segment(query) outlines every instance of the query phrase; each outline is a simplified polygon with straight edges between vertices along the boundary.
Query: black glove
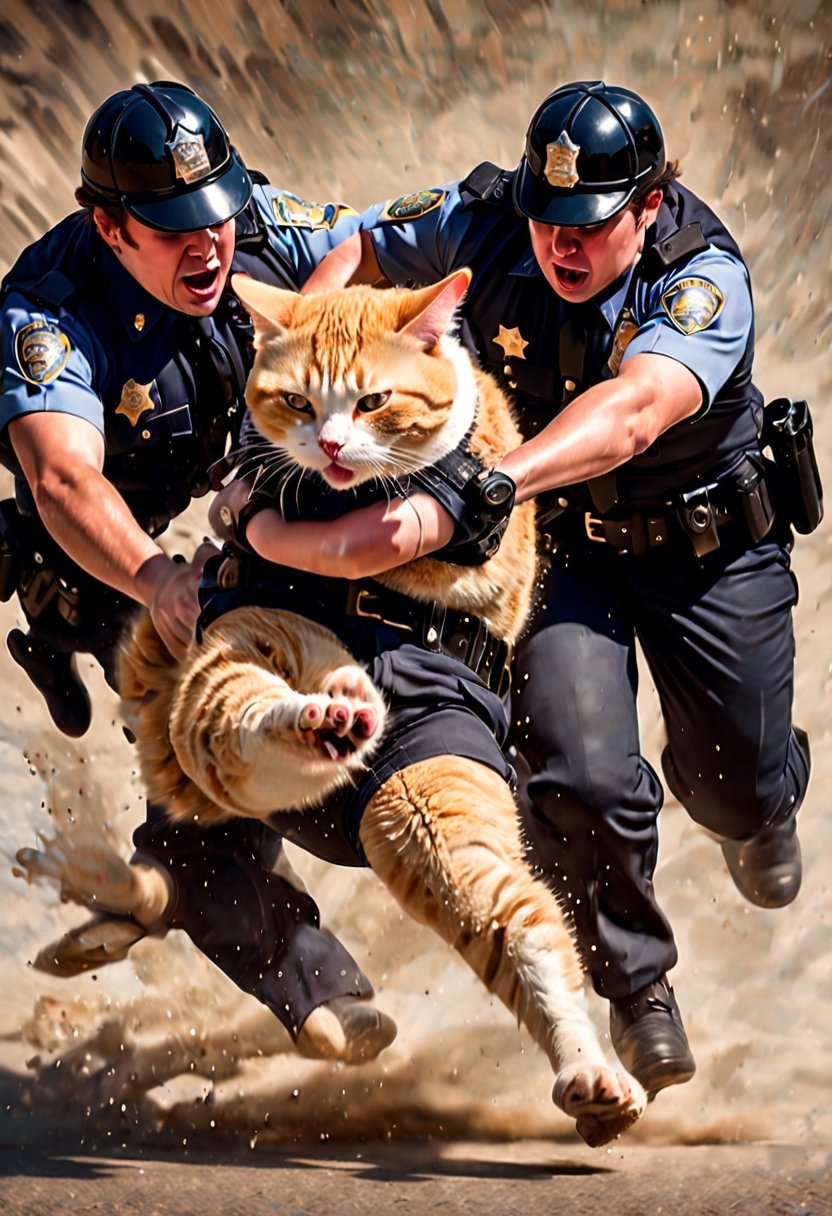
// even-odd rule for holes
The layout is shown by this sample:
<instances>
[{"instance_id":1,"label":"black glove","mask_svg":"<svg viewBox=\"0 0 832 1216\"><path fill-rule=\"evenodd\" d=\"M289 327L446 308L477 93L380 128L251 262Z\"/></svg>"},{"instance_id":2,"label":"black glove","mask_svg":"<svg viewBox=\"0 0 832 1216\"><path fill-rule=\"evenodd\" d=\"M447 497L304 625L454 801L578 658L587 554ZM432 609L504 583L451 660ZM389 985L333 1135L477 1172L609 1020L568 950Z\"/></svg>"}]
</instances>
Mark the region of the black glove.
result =
<instances>
[{"instance_id":1,"label":"black glove","mask_svg":"<svg viewBox=\"0 0 832 1216\"><path fill-rule=\"evenodd\" d=\"M465 566L479 565L495 555L498 550L514 504L516 488L512 479L505 473L487 470L480 460L469 452L461 453L457 450L430 467L410 476L417 486L433 496L455 521L454 535L446 546L430 555L434 559Z\"/></svg>"}]
</instances>

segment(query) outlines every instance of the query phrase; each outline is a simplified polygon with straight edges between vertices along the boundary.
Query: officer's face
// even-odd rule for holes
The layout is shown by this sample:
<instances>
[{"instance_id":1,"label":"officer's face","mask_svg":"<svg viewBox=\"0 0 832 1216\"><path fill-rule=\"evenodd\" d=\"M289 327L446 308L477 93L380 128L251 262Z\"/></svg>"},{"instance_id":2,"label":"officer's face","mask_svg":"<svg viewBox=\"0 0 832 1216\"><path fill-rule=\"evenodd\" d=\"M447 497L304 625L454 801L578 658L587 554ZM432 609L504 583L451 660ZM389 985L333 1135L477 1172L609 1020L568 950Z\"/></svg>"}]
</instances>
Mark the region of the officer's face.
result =
<instances>
[{"instance_id":1,"label":"officer's face","mask_svg":"<svg viewBox=\"0 0 832 1216\"><path fill-rule=\"evenodd\" d=\"M643 247L646 228L655 217L652 207L638 215L628 206L605 223L588 227L560 227L529 220L532 249L546 279L557 294L564 299L576 303L589 301L631 268Z\"/></svg>"},{"instance_id":2,"label":"officer's face","mask_svg":"<svg viewBox=\"0 0 832 1216\"><path fill-rule=\"evenodd\" d=\"M109 237L99 225L99 231L127 270L146 291L173 309L194 316L210 315L217 306L229 272L235 248L235 227L232 219L214 228L188 233L164 233L148 227L128 215Z\"/></svg>"}]
</instances>

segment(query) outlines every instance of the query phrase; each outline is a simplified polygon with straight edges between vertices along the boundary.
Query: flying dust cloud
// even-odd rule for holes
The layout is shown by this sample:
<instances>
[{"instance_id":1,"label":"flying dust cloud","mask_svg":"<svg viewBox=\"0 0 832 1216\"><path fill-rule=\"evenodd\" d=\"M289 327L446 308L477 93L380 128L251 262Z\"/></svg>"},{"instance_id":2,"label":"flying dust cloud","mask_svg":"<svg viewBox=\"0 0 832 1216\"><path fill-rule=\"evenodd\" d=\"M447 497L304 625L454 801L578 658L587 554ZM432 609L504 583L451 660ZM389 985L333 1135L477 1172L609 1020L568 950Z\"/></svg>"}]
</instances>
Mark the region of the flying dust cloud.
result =
<instances>
[{"instance_id":1,"label":"flying dust cloud","mask_svg":"<svg viewBox=\"0 0 832 1216\"><path fill-rule=\"evenodd\" d=\"M367 203L459 177L480 160L516 164L529 116L545 93L566 80L601 77L642 91L662 117L670 154L682 160L685 181L718 208L748 254L758 312L757 379L766 395L807 396L814 409L821 462L830 481L830 142L832 138L832 5L812 1L536 3L520 0L205 0L192 4L112 0L10 0L0 20L0 262L4 272L21 248L72 208L81 135L88 114L109 93L143 79L185 80L216 107L247 163L304 198ZM551 1107L548 1067L540 1054L443 945L404 918L370 873L331 869L294 851L292 855L332 928L359 959L400 1027L398 1041L373 1064L350 1068L300 1060L276 1021L230 985L180 934L140 943L127 961L76 980L49 979L27 965L42 946L86 915L45 888L27 887L10 875L14 852L41 831L71 833L78 842L108 826L114 847L125 856L143 805L133 757L100 672L84 667L97 707L93 729L75 743L49 728L41 702L3 650L0 660L5 695L0 727L3 868L0 877L0 1063L29 1071L28 1109L77 1116L79 1140L246 1141L261 1148L288 1141L413 1135L575 1140L569 1122ZM823 859L832 844L832 826L821 819L830 773L828 746L830 544L828 526L800 542L796 718L812 735L816 774L800 821L807 875L797 904L770 914L744 906L724 870L718 848L669 800L664 810L657 889L677 933L681 960L673 976L700 1068L693 1083L660 1097L630 1136L641 1143L788 1138L816 1142L831 1134L832 1051L826 1031L832 994L828 954L832 897ZM205 531L204 511L196 508L168 533L170 551L191 549ZM654 758L662 737L649 686L642 705L645 745ZM15 601L1 606L4 633L17 622ZM593 998L593 1010L603 1031L606 1008Z\"/></svg>"}]
</instances>

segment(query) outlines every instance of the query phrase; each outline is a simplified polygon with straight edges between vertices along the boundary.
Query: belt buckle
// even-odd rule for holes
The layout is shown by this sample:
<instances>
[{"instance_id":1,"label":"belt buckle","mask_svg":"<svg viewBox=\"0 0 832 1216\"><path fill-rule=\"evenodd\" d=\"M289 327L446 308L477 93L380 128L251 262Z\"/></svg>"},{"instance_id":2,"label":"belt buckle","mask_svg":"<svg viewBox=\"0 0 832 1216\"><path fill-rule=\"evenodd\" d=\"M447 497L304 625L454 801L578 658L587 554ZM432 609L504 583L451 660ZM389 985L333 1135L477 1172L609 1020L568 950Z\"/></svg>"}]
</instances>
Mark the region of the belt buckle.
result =
<instances>
[{"instance_id":1,"label":"belt buckle","mask_svg":"<svg viewBox=\"0 0 832 1216\"><path fill-rule=\"evenodd\" d=\"M602 518L595 516L590 512L585 512L584 517L584 524L586 535L591 541L596 542L605 543L607 539L604 527L604 521Z\"/></svg>"},{"instance_id":2,"label":"belt buckle","mask_svg":"<svg viewBox=\"0 0 832 1216\"><path fill-rule=\"evenodd\" d=\"M347 612L360 618L376 620L385 625L409 633L413 632L412 626L402 621L388 620L380 611L372 611L371 607L367 606L368 602L378 599L373 592L366 588L357 588L351 587L348 595Z\"/></svg>"}]
</instances>

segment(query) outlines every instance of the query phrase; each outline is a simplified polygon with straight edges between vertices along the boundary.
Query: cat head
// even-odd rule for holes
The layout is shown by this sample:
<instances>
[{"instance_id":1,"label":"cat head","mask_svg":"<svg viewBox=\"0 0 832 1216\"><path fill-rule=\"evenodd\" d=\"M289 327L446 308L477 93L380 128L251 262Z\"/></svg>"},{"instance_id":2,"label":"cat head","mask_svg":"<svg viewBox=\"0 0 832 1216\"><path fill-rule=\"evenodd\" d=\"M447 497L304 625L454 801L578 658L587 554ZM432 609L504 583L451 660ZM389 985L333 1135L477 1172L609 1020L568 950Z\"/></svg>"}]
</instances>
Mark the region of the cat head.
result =
<instances>
[{"instance_id":1,"label":"cat head","mask_svg":"<svg viewBox=\"0 0 832 1216\"><path fill-rule=\"evenodd\" d=\"M382 290L358 286L304 296L235 274L232 287L253 318L256 358L247 384L246 399L257 431L279 449L290 468L316 471L333 488L347 491L373 479L388 483L427 466L454 449L472 426L476 405L476 384L469 356L449 333L456 309L469 285L470 273L462 269L437 284L414 291L396 289Z\"/></svg>"}]
</instances>

